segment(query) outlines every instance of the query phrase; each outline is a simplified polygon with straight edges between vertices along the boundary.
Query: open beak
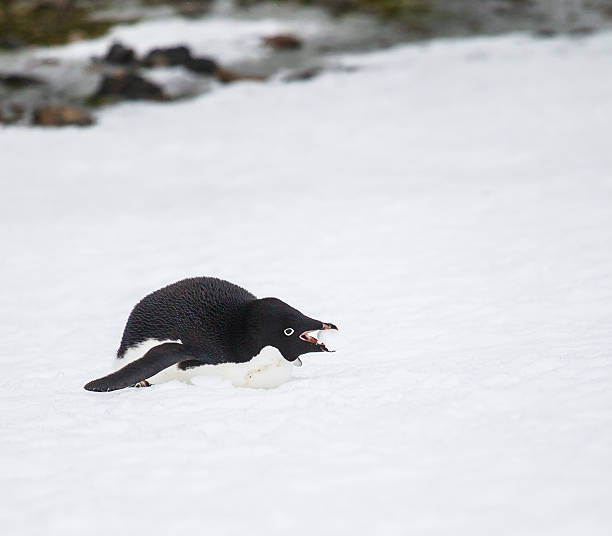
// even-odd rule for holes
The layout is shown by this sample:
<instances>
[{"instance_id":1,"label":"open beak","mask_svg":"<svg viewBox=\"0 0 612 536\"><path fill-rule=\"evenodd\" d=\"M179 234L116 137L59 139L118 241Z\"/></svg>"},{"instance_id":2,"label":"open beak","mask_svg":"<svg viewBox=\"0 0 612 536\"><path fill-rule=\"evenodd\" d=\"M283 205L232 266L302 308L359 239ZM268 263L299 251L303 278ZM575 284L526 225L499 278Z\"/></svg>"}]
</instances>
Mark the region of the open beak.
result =
<instances>
[{"instance_id":1,"label":"open beak","mask_svg":"<svg viewBox=\"0 0 612 536\"><path fill-rule=\"evenodd\" d=\"M306 342L313 344L317 346L318 351L332 352L335 350L329 350L323 343L318 341L317 336L320 331L327 330L339 330L334 324L328 323L322 323L322 327L320 329L308 330L304 332L300 335L300 339Z\"/></svg>"}]
</instances>

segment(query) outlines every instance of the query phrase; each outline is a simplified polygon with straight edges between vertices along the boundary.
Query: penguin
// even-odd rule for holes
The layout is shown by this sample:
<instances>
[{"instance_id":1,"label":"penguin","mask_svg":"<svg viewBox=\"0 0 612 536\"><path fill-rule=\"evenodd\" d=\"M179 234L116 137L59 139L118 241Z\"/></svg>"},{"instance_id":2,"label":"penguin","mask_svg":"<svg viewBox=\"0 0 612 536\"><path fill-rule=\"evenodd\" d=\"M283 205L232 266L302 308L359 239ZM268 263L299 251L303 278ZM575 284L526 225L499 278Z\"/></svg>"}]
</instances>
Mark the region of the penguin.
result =
<instances>
[{"instance_id":1,"label":"penguin","mask_svg":"<svg viewBox=\"0 0 612 536\"><path fill-rule=\"evenodd\" d=\"M106 392L131 387L143 387L176 378L187 380L196 375L217 375L230 379L234 385L249 387L275 387L289 378L292 366L301 366L300 356L307 353L331 351L317 337L320 330L337 330L336 325L311 318L277 298L269 297L259 299L244 288L224 280L212 277L196 277L182 280L155 291L144 298L134 307L128 318L117 354L118 360L126 365L111 374L91 381L84 386L87 391Z\"/></svg>"}]
</instances>

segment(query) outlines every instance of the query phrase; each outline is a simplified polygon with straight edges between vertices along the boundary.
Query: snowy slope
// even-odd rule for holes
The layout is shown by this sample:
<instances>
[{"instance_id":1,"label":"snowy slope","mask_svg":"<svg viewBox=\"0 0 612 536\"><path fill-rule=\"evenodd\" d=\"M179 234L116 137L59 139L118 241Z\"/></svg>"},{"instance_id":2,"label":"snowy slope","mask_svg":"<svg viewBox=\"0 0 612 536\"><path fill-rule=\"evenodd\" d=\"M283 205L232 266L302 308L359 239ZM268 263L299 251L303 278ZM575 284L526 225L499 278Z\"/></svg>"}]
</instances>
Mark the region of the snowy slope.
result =
<instances>
[{"instance_id":1,"label":"snowy slope","mask_svg":"<svg viewBox=\"0 0 612 536\"><path fill-rule=\"evenodd\" d=\"M0 525L5 534L249 534L608 535L612 530L612 155L610 139L612 116L612 34L580 40L538 40L517 36L405 46L375 54L342 58L360 69L353 74L329 74L303 84L239 84L192 101L172 105L130 104L108 109L94 129L1 129L0 274L3 286L0 314ZM83 383L108 371L130 308L145 294L169 282L199 274L228 278L260 296L276 295L310 315L338 324L348 344L341 353L306 355L293 380L272 391L240 389L211 378L103 394L84 392Z\"/></svg>"}]
</instances>

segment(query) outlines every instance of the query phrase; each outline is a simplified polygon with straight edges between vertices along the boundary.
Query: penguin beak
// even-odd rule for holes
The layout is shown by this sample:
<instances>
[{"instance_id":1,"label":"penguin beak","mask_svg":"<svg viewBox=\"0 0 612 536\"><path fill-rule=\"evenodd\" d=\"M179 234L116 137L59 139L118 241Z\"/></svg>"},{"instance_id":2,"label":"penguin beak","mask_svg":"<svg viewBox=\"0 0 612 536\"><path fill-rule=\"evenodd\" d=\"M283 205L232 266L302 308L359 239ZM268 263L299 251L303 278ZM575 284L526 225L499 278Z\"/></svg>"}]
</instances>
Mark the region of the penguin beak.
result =
<instances>
[{"instance_id":1,"label":"penguin beak","mask_svg":"<svg viewBox=\"0 0 612 536\"><path fill-rule=\"evenodd\" d=\"M318 331L329 330L339 330L334 324L328 323L322 323L322 327L318 329L304 331L300 336L300 339L306 342L316 345L318 351L332 352L335 350L329 350L323 343L318 341L317 337Z\"/></svg>"}]
</instances>

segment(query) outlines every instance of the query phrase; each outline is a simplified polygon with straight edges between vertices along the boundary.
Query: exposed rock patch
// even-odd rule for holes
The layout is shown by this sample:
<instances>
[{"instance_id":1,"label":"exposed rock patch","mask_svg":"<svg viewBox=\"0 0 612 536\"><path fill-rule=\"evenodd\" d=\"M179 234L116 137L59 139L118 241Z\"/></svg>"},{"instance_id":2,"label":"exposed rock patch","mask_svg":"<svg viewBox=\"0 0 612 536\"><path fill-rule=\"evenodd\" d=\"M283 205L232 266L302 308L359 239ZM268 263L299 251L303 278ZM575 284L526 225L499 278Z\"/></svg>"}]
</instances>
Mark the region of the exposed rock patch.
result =
<instances>
[{"instance_id":1,"label":"exposed rock patch","mask_svg":"<svg viewBox=\"0 0 612 536\"><path fill-rule=\"evenodd\" d=\"M291 72L283 78L284 81L289 82L293 82L304 81L312 79L319 75L323 71L323 67L317 66Z\"/></svg>"},{"instance_id":2,"label":"exposed rock patch","mask_svg":"<svg viewBox=\"0 0 612 536\"><path fill-rule=\"evenodd\" d=\"M130 65L135 62L136 56L133 49L126 47L119 43L114 43L110 48L104 58L104 61L111 64L120 65Z\"/></svg>"},{"instance_id":3,"label":"exposed rock patch","mask_svg":"<svg viewBox=\"0 0 612 536\"><path fill-rule=\"evenodd\" d=\"M93 103L98 104L103 104L120 100L147 100L162 101L167 99L161 87L135 73L123 71L117 71L104 76L96 92L93 96Z\"/></svg>"},{"instance_id":4,"label":"exposed rock patch","mask_svg":"<svg viewBox=\"0 0 612 536\"><path fill-rule=\"evenodd\" d=\"M241 74L232 70L224 68L218 68L215 75L218 80L223 83L230 83L240 81L265 81L266 77L261 75L257 75Z\"/></svg>"},{"instance_id":5,"label":"exposed rock patch","mask_svg":"<svg viewBox=\"0 0 612 536\"><path fill-rule=\"evenodd\" d=\"M150 51L141 62L144 67L150 67L183 66L193 72L206 75L214 75L219 67L216 61L209 57L194 57L188 47L182 46L163 48L157 48Z\"/></svg>"},{"instance_id":6,"label":"exposed rock patch","mask_svg":"<svg viewBox=\"0 0 612 536\"><path fill-rule=\"evenodd\" d=\"M176 46L178 47L160 48L156 48L152 50L146 55L142 61L142 65L148 67L160 67L184 65L192 58L190 49L185 46Z\"/></svg>"},{"instance_id":7,"label":"exposed rock patch","mask_svg":"<svg viewBox=\"0 0 612 536\"><path fill-rule=\"evenodd\" d=\"M263 41L267 46L277 50L293 50L300 49L303 44L301 39L294 34L288 33L282 33L278 34L263 37Z\"/></svg>"},{"instance_id":8,"label":"exposed rock patch","mask_svg":"<svg viewBox=\"0 0 612 536\"><path fill-rule=\"evenodd\" d=\"M0 74L0 83L9 89L21 89L29 86L36 85L40 85L44 83L41 79L34 77L21 74L17 73L17 74L10 73L8 74Z\"/></svg>"},{"instance_id":9,"label":"exposed rock patch","mask_svg":"<svg viewBox=\"0 0 612 536\"><path fill-rule=\"evenodd\" d=\"M33 114L33 124L43 126L61 127L62 126L88 126L94 124L94 119L87 110L78 107L68 106L53 107L49 106L36 109Z\"/></svg>"}]
</instances>

